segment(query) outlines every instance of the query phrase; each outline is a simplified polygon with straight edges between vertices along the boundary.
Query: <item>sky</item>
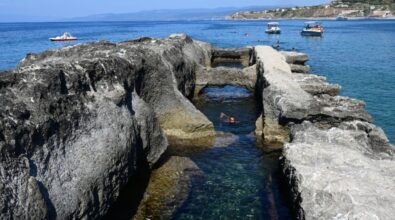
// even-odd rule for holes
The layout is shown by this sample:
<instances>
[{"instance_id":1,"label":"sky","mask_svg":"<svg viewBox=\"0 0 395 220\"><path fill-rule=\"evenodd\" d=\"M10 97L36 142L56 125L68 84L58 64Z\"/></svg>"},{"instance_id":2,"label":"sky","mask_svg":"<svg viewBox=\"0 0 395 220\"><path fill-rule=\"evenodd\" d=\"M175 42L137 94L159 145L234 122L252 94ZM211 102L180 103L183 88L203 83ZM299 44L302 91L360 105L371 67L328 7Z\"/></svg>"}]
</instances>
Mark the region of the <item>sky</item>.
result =
<instances>
[{"instance_id":1,"label":"sky","mask_svg":"<svg viewBox=\"0 0 395 220\"><path fill-rule=\"evenodd\" d=\"M206 8L233 7L258 6L289 5L311 5L323 3L329 1L321 0L213 0L129 0L0 0L0 20L10 20L23 18L50 19L58 19L84 16L96 14L111 13L125 13L149 10L167 9Z\"/></svg>"}]
</instances>

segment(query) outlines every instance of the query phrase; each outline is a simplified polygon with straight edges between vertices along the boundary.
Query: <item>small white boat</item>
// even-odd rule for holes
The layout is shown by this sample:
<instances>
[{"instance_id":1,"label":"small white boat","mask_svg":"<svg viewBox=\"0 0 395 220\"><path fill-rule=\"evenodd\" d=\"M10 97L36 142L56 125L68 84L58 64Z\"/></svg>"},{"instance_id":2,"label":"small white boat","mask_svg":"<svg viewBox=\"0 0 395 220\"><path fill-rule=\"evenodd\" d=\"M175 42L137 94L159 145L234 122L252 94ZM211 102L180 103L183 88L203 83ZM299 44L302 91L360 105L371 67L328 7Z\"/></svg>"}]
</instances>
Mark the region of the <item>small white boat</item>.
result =
<instances>
[{"instance_id":1,"label":"small white boat","mask_svg":"<svg viewBox=\"0 0 395 220\"><path fill-rule=\"evenodd\" d=\"M54 38L49 38L50 41L71 41L78 40L78 38L72 36L70 33L66 32L61 36L58 36Z\"/></svg>"},{"instance_id":2,"label":"small white boat","mask_svg":"<svg viewBox=\"0 0 395 220\"><path fill-rule=\"evenodd\" d=\"M313 21L308 21L310 22L305 22L305 26L301 33L302 36L317 36L321 37L323 35L324 31L324 29L320 22Z\"/></svg>"},{"instance_id":3,"label":"small white boat","mask_svg":"<svg viewBox=\"0 0 395 220\"><path fill-rule=\"evenodd\" d=\"M269 22L267 25L267 27L265 31L265 33L270 34L281 34L281 30L279 26L279 23L277 22Z\"/></svg>"}]
</instances>

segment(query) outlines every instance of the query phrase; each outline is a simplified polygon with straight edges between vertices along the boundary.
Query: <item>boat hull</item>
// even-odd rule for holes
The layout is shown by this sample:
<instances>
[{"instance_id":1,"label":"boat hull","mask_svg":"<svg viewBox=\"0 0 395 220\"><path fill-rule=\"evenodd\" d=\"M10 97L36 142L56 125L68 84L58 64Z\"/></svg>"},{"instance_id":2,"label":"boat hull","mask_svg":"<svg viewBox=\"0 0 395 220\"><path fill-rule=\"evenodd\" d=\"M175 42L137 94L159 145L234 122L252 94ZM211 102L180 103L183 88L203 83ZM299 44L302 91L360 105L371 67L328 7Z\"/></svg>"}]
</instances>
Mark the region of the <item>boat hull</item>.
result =
<instances>
[{"instance_id":1,"label":"boat hull","mask_svg":"<svg viewBox=\"0 0 395 220\"><path fill-rule=\"evenodd\" d=\"M62 42L67 41L75 41L79 39L75 38L65 39L60 39L50 38L50 41L58 41Z\"/></svg>"},{"instance_id":2,"label":"boat hull","mask_svg":"<svg viewBox=\"0 0 395 220\"><path fill-rule=\"evenodd\" d=\"M302 31L301 34L303 36L314 36L321 37L323 34L323 32L311 31Z\"/></svg>"},{"instance_id":3,"label":"boat hull","mask_svg":"<svg viewBox=\"0 0 395 220\"><path fill-rule=\"evenodd\" d=\"M265 33L270 34L281 34L281 30L266 30Z\"/></svg>"}]
</instances>

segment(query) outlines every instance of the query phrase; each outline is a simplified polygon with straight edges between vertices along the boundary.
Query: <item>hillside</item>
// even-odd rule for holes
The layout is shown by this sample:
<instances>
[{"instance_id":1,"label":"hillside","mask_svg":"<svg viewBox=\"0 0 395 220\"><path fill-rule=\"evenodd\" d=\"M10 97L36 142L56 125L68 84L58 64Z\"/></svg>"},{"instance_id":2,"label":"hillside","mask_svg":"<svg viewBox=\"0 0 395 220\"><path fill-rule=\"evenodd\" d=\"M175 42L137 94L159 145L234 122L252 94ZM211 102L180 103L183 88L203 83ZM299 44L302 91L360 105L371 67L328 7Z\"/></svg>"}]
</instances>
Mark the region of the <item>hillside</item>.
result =
<instances>
[{"instance_id":1,"label":"hillside","mask_svg":"<svg viewBox=\"0 0 395 220\"><path fill-rule=\"evenodd\" d=\"M395 0L345 0L341 1L332 1L331 3L322 5L315 6L299 7L279 8L271 10L243 11L235 13L230 16L231 19L279 19L284 18L288 19L301 18L331 18L340 16L353 18L356 17L367 17L386 18L395 16Z\"/></svg>"}]
</instances>

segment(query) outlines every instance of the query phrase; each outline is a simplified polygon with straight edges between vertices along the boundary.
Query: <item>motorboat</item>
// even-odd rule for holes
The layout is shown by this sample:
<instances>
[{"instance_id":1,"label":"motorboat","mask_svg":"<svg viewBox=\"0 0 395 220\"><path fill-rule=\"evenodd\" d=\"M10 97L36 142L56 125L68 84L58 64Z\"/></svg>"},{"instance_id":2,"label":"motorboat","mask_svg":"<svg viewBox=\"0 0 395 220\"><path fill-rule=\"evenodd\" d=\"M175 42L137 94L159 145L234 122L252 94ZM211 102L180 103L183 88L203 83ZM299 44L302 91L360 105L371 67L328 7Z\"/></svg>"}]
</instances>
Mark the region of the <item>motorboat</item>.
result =
<instances>
[{"instance_id":1,"label":"motorboat","mask_svg":"<svg viewBox=\"0 0 395 220\"><path fill-rule=\"evenodd\" d=\"M301 33L302 36L322 36L324 32L324 29L320 22L312 21L308 21L310 22L305 22L305 26Z\"/></svg>"},{"instance_id":2,"label":"motorboat","mask_svg":"<svg viewBox=\"0 0 395 220\"><path fill-rule=\"evenodd\" d=\"M65 32L62 36L58 36L53 38L49 38L50 41L74 41L79 39L75 37L70 34L71 33Z\"/></svg>"},{"instance_id":3,"label":"motorboat","mask_svg":"<svg viewBox=\"0 0 395 220\"><path fill-rule=\"evenodd\" d=\"M265 31L265 33L270 34L280 34L281 32L281 28L280 30L279 23L277 22L269 22L267 25L267 27Z\"/></svg>"}]
</instances>

